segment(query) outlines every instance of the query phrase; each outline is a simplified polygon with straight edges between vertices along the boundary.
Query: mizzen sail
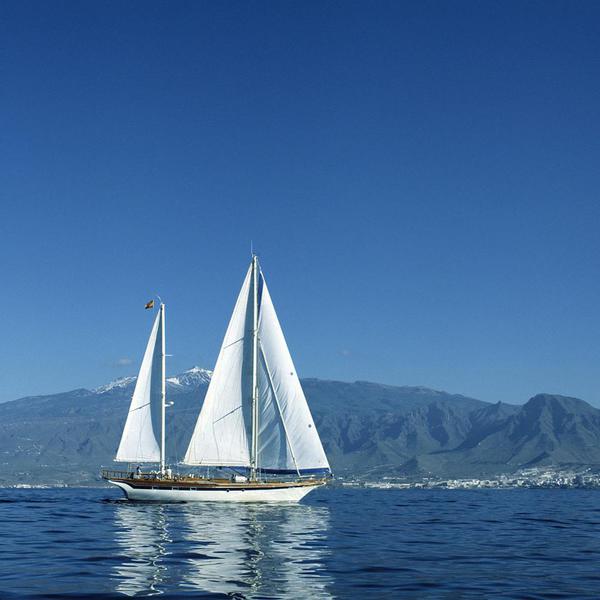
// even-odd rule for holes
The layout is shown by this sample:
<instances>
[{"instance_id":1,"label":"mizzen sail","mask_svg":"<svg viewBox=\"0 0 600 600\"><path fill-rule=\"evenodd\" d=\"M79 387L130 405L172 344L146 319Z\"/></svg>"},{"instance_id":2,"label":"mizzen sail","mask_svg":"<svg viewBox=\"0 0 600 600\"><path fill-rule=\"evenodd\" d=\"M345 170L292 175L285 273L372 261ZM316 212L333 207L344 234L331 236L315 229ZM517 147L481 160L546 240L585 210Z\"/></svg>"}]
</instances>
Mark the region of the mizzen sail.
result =
<instances>
[{"instance_id":1,"label":"mizzen sail","mask_svg":"<svg viewBox=\"0 0 600 600\"><path fill-rule=\"evenodd\" d=\"M155 434L160 432L161 406L163 371L164 366L162 353L162 311L159 311L154 322L138 376L120 443L115 460L121 462L160 462L161 456L160 448Z\"/></svg>"}]
</instances>

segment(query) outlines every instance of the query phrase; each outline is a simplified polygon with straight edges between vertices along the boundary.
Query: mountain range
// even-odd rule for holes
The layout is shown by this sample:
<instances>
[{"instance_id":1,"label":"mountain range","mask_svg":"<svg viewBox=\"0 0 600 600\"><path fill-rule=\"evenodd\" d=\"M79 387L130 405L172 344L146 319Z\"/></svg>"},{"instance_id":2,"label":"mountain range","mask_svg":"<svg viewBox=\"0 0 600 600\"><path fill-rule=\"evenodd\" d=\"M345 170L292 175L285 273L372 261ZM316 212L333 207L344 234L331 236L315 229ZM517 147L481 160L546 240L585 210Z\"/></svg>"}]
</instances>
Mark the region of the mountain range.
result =
<instances>
[{"instance_id":1,"label":"mountain range","mask_svg":"<svg viewBox=\"0 0 600 600\"><path fill-rule=\"evenodd\" d=\"M305 378L302 383L333 470L338 475L371 479L389 475L453 477L474 477L491 476L533 466L580 467L600 467L600 411L580 399L547 394L536 395L523 405L492 403L422 387L394 386L358 381L352 383ZM0 484L28 483L33 484L88 484L97 481L100 465L111 466L135 383L135 377L125 377L92 390L80 389L53 395L30 397L0 404ZM167 409L167 454L173 464L183 456L210 379L211 371L196 367L167 379L167 396L174 404Z\"/></svg>"}]
</instances>

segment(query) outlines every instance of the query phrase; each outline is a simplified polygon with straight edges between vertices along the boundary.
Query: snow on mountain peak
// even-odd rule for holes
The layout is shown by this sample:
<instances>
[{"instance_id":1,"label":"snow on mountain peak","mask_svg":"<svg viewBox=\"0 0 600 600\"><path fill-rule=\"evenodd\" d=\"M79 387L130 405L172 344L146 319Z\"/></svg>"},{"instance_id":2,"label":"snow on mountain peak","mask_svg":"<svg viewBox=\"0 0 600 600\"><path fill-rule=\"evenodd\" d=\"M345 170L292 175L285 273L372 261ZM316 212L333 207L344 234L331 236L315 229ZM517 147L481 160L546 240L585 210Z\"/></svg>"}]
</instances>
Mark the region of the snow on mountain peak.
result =
<instances>
[{"instance_id":1,"label":"snow on mountain peak","mask_svg":"<svg viewBox=\"0 0 600 600\"><path fill-rule=\"evenodd\" d=\"M212 375L212 371L196 366L178 375L166 378L167 386L172 388L179 389L187 387L195 387L209 383ZM132 386L137 380L137 376L126 376L117 379L106 384L93 389L93 393L101 394L119 390Z\"/></svg>"},{"instance_id":2,"label":"snow on mountain peak","mask_svg":"<svg viewBox=\"0 0 600 600\"><path fill-rule=\"evenodd\" d=\"M91 390L95 393L100 394L108 392L117 389L125 388L136 381L137 377L133 376L127 376L125 377L121 377L104 385L98 387Z\"/></svg>"},{"instance_id":3,"label":"snow on mountain peak","mask_svg":"<svg viewBox=\"0 0 600 600\"><path fill-rule=\"evenodd\" d=\"M167 382L176 386L191 386L209 383L212 375L212 371L196 366L177 376L167 378Z\"/></svg>"}]
</instances>

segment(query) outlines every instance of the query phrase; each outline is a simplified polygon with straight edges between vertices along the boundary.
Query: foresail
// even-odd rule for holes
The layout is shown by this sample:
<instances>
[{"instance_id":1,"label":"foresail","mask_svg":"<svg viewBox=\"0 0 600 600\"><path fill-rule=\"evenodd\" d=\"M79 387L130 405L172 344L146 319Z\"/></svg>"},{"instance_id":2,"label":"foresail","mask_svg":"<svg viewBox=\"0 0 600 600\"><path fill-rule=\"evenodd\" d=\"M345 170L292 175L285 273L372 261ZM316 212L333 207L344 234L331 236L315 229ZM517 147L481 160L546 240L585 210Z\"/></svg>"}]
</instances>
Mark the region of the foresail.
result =
<instances>
[{"instance_id":1,"label":"foresail","mask_svg":"<svg viewBox=\"0 0 600 600\"><path fill-rule=\"evenodd\" d=\"M263 469L287 471L329 470L329 464L324 451L290 354L267 287L261 274L259 322L258 332L259 338L259 401L260 405L259 468Z\"/></svg>"},{"instance_id":2,"label":"foresail","mask_svg":"<svg viewBox=\"0 0 600 600\"><path fill-rule=\"evenodd\" d=\"M142 362L132 398L130 407L115 460L121 462L160 462L160 452L155 433L159 431L158 418L160 411L162 371L161 316L159 311L156 317Z\"/></svg>"},{"instance_id":3,"label":"foresail","mask_svg":"<svg viewBox=\"0 0 600 600\"><path fill-rule=\"evenodd\" d=\"M246 425L245 411L249 410L252 377L251 352L252 323L251 316L251 268L245 278L229 323L199 417L183 462L189 465L222 466L233 466L246 467L250 466L249 435Z\"/></svg>"}]
</instances>

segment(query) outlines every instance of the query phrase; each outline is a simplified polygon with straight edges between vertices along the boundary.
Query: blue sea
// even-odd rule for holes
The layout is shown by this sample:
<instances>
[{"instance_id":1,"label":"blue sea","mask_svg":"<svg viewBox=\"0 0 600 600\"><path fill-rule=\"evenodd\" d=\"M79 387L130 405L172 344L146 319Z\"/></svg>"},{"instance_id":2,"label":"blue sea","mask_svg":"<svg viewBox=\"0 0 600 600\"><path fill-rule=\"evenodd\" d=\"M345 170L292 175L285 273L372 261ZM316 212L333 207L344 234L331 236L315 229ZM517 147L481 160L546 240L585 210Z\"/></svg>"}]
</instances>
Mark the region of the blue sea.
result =
<instances>
[{"instance_id":1,"label":"blue sea","mask_svg":"<svg viewBox=\"0 0 600 600\"><path fill-rule=\"evenodd\" d=\"M0 489L0 598L90 598L162 596L166 598L447 598L600 598L600 492L592 490L393 490L331 487L314 491L299 505L174 504L170 505L133 504L122 500L118 489Z\"/></svg>"}]
</instances>

